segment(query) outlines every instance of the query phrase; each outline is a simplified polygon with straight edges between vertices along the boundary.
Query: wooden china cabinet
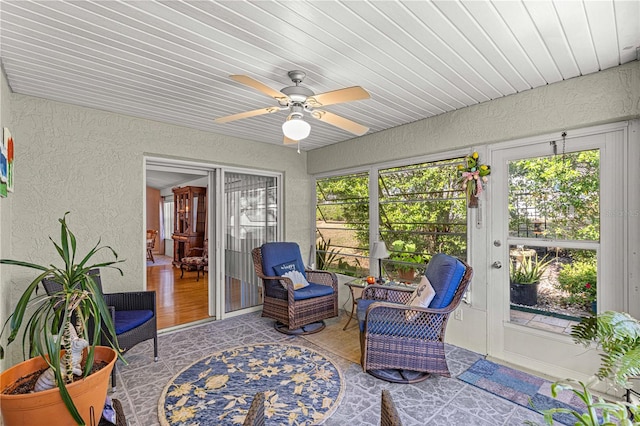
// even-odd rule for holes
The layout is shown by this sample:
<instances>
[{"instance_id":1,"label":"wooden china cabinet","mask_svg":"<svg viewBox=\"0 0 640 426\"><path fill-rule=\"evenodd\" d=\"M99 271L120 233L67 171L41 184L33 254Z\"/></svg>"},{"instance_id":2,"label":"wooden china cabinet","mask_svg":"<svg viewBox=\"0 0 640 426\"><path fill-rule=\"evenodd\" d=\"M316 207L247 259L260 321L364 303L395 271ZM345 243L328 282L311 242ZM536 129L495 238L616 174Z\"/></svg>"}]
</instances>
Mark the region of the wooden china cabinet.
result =
<instances>
[{"instance_id":1,"label":"wooden china cabinet","mask_svg":"<svg viewBox=\"0 0 640 426\"><path fill-rule=\"evenodd\" d=\"M207 214L206 210L207 202L206 197L207 187L186 186L172 189L174 196L174 229L172 237L174 241L174 246L173 265L180 266L182 258L191 255L192 249L197 248L202 249L205 237L207 224Z\"/></svg>"}]
</instances>

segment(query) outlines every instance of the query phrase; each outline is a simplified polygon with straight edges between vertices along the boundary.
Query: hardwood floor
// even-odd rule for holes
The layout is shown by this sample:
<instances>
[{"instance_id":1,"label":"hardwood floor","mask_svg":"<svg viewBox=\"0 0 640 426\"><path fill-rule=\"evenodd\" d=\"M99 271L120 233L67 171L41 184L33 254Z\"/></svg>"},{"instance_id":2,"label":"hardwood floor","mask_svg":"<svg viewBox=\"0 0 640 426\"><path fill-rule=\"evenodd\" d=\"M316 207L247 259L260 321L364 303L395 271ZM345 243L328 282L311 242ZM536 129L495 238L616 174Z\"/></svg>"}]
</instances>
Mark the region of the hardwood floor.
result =
<instances>
[{"instance_id":1,"label":"hardwood floor","mask_svg":"<svg viewBox=\"0 0 640 426\"><path fill-rule=\"evenodd\" d=\"M209 318L208 311L208 296L207 277L200 274L200 280L196 282L196 271L184 272L184 278L180 278L181 269L166 265L157 265L147 266L147 289L156 291L157 318L159 330L170 327Z\"/></svg>"}]
</instances>

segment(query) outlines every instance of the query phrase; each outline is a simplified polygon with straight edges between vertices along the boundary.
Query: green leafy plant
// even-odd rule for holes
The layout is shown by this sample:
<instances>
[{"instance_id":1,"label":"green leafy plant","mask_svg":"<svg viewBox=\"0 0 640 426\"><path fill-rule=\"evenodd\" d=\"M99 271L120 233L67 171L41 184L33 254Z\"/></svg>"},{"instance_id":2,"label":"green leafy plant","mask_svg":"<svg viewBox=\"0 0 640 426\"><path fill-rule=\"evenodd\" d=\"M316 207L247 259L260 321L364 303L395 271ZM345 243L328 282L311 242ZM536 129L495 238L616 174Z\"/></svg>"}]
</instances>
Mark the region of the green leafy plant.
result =
<instances>
[{"instance_id":1,"label":"green leafy plant","mask_svg":"<svg viewBox=\"0 0 640 426\"><path fill-rule=\"evenodd\" d=\"M350 276L357 276L363 274L359 270L361 267L360 263L358 259L354 259L355 264L351 264L343 259L341 257L338 262L337 270L342 274Z\"/></svg>"},{"instance_id":2,"label":"green leafy plant","mask_svg":"<svg viewBox=\"0 0 640 426\"><path fill-rule=\"evenodd\" d=\"M555 408L543 411L545 421L549 426L554 424L552 416L557 413L566 413L574 416L576 421L573 425L592 426L609 425L632 426L636 426L640 425L640 408L636 405L620 401L612 402L607 402L599 396L596 400L585 383L569 379L568 380L553 383L551 387L551 393L554 398L557 397L559 391L570 390L586 405L586 411L582 412L576 410L565 408ZM581 389L575 389L572 384L578 384Z\"/></svg>"},{"instance_id":3,"label":"green leafy plant","mask_svg":"<svg viewBox=\"0 0 640 426\"><path fill-rule=\"evenodd\" d=\"M327 238L326 242L323 238L319 238L316 242L316 268L322 270L327 270L332 263L336 262L341 259L338 255L340 254L340 250L330 249L331 245L331 240Z\"/></svg>"},{"instance_id":4,"label":"green leafy plant","mask_svg":"<svg viewBox=\"0 0 640 426\"><path fill-rule=\"evenodd\" d=\"M396 240L392 242L392 248L390 258L392 261L399 262L394 264L396 271L405 272L415 269L424 263L425 259L423 255L417 254L415 253L416 249L416 244L412 242L406 242L402 240Z\"/></svg>"},{"instance_id":5,"label":"green leafy plant","mask_svg":"<svg viewBox=\"0 0 640 426\"><path fill-rule=\"evenodd\" d=\"M533 256L523 256L521 262L514 259L510 262L510 279L512 283L527 284L533 284L539 282L549 265L554 259L546 260L547 256L539 260L536 253L534 261Z\"/></svg>"},{"instance_id":6,"label":"green leafy plant","mask_svg":"<svg viewBox=\"0 0 640 426\"><path fill-rule=\"evenodd\" d=\"M630 388L629 377L640 375L640 322L627 313L612 311L606 311L595 316L583 317L577 325L573 326L571 334L575 342L587 346L594 342L603 353L601 366L596 375L601 380L607 379L620 386Z\"/></svg>"},{"instance_id":7,"label":"green leafy plant","mask_svg":"<svg viewBox=\"0 0 640 426\"><path fill-rule=\"evenodd\" d=\"M72 416L80 425L84 423L65 385L73 381L71 358L71 328L74 327L78 336L90 342L82 377L88 376L93 365L95 347L99 344L101 333L100 324L105 325L110 337L110 346L120 354L110 313L100 290L89 271L95 268L110 267L119 271L122 276L122 271L113 265L124 261L118 259L117 253L110 246L100 246L100 241L81 258L76 251L77 240L68 227L66 221L67 212L59 221L61 225L61 234L59 243L50 238L63 263L59 267L52 264L45 266L17 260L0 259L0 263L38 270L40 274L28 284L2 329L0 336L4 336L6 330L10 331L6 345L11 344L16 338L21 326L25 323L25 328L22 338L23 355L29 347L29 357L42 356L52 369L63 401ZM33 296L37 288L45 277L56 282L62 286L62 290L52 295ZM111 254L114 259L109 261L90 263L96 254L104 250ZM0 345L0 357L4 358L4 348ZM92 326L91 338L87 327ZM60 353L65 348L64 356Z\"/></svg>"},{"instance_id":8,"label":"green leafy plant","mask_svg":"<svg viewBox=\"0 0 640 426\"><path fill-rule=\"evenodd\" d=\"M595 259L588 261L576 261L570 264L563 265L558 275L558 287L563 290L569 293L567 300L568 303L581 305L588 308L591 303L596 300L597 271L596 270Z\"/></svg>"}]
</instances>

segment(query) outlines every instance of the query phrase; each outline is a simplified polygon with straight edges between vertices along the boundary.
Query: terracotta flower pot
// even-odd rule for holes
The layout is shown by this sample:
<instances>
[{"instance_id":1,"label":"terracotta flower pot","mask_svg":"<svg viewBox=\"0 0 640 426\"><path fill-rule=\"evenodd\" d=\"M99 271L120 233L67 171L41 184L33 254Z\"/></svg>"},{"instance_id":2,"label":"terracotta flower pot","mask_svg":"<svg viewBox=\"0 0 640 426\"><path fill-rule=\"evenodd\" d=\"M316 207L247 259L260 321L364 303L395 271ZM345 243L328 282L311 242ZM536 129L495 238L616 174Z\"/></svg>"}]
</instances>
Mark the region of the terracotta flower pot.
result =
<instances>
[{"instance_id":1,"label":"terracotta flower pot","mask_svg":"<svg viewBox=\"0 0 640 426\"><path fill-rule=\"evenodd\" d=\"M58 388L45 391L19 395L10 395L0 394L0 409L5 426L39 425L56 426L64 426L76 424L61 398ZM85 378L68 385L67 388L80 414L87 425L97 425L100 419L106 398L111 372L117 358L116 352L112 348L99 346L95 348L95 361L103 361L109 364L105 367ZM46 362L40 357L36 357L18 364L1 373L0 378L0 389L4 389L20 378L47 367Z\"/></svg>"},{"instance_id":2,"label":"terracotta flower pot","mask_svg":"<svg viewBox=\"0 0 640 426\"><path fill-rule=\"evenodd\" d=\"M411 268L412 269L398 271L398 274L400 278L406 281L412 281L415 277L415 269Z\"/></svg>"}]
</instances>

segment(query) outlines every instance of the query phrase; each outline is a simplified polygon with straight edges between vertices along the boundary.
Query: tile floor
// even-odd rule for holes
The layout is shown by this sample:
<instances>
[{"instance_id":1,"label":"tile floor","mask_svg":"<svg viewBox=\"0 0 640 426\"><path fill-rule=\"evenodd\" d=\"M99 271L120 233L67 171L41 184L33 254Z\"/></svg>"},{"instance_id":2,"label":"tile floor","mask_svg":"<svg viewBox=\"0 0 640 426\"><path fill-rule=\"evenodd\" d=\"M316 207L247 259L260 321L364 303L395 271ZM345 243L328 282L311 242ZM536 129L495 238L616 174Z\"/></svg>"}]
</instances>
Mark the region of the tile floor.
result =
<instances>
[{"instance_id":1,"label":"tile floor","mask_svg":"<svg viewBox=\"0 0 640 426\"><path fill-rule=\"evenodd\" d=\"M325 353L341 368L347 389L338 410L325 421L324 425L379 425L380 395L382 389L389 389L405 426L430 424L440 426L476 425L481 426L510 425L521 425L528 420L544 425L542 416L532 411L467 384L455 378L477 360L481 355L458 347L447 345L447 359L453 378L434 376L421 383L406 385L388 383L375 378L363 372L360 366L327 351L299 337L286 336L274 330L272 320L261 318L258 312L159 335L159 362L153 362L152 342L145 342L131 349L126 355L129 365L118 363L118 389L110 395L122 402L129 426L158 426L157 406L160 395L168 381L183 369L197 360L219 350L247 344L287 341Z\"/></svg>"}]
</instances>

